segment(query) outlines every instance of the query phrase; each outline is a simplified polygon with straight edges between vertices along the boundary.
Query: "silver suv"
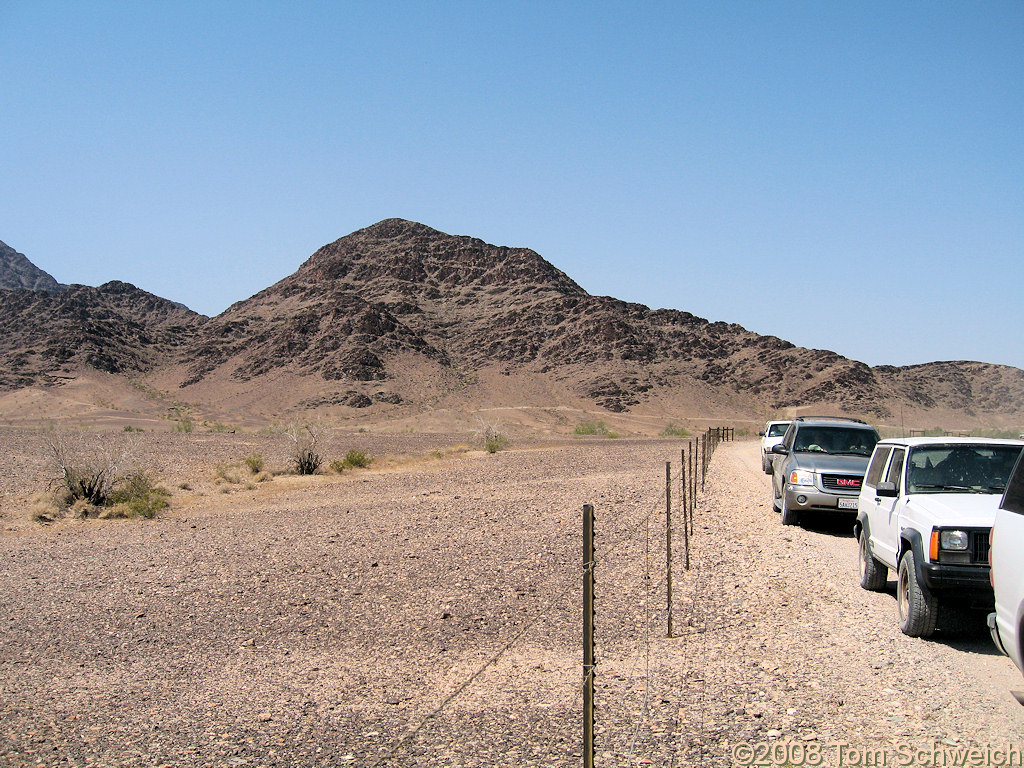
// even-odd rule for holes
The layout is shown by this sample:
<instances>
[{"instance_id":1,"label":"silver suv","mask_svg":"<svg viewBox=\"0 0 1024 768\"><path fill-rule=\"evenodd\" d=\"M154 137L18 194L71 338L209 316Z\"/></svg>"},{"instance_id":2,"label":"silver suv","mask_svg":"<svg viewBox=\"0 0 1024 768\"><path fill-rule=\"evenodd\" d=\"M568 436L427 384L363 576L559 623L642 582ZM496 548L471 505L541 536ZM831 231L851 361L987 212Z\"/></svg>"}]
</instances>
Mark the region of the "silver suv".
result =
<instances>
[{"instance_id":1,"label":"silver suv","mask_svg":"<svg viewBox=\"0 0 1024 768\"><path fill-rule=\"evenodd\" d=\"M876 429L859 420L833 417L797 417L790 425L781 443L773 447L773 508L781 513L783 525L798 525L807 512L830 512L843 511L855 516L858 506L858 497L871 453L880 438Z\"/></svg>"}]
</instances>

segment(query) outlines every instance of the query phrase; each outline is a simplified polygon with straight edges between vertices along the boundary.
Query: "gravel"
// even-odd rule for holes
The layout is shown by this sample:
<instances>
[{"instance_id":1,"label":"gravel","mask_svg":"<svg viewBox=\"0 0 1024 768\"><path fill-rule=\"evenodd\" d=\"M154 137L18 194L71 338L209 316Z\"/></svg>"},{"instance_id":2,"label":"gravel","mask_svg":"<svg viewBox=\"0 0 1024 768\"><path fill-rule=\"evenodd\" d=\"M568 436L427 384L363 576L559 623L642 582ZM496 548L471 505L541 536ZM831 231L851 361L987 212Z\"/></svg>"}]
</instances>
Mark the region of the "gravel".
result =
<instances>
[{"instance_id":1,"label":"gravel","mask_svg":"<svg viewBox=\"0 0 1024 768\"><path fill-rule=\"evenodd\" d=\"M685 570L680 511L675 509L674 638L665 638L664 461L678 474L681 441L584 439L548 445L518 441L513 449L492 455L457 447L467 436L342 434L330 450L359 446L380 458L373 469L309 478L280 475L263 484L218 482L217 468L259 450L272 468L288 462L280 435L139 435L135 453L173 489L172 507L154 520L62 520L47 526L31 521L27 506L49 477L42 434L0 431L12 470L0 487L0 765L147 766L567 766L581 763L581 506L589 502L597 509L597 765L735 765L744 745L809 745L836 763L837 749L882 749L896 765L897 750L1016 744L1024 740L1024 712L1007 690L1024 685L1010 661L996 654L987 635L918 641L899 634L893 594L862 591L856 584L856 547L847 521L825 521L813 528L783 528L772 511L755 441L724 444L717 451L695 515L690 571Z\"/></svg>"}]
</instances>

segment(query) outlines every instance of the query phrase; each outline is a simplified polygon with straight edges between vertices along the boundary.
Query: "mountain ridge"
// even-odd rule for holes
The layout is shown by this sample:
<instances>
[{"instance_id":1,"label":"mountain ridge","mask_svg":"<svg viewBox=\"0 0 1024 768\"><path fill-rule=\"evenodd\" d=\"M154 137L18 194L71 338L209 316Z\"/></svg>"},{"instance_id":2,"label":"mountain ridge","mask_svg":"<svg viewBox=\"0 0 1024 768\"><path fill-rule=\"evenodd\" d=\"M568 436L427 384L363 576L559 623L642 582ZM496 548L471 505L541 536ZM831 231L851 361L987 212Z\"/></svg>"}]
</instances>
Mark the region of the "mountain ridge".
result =
<instances>
[{"instance_id":1,"label":"mountain ridge","mask_svg":"<svg viewBox=\"0 0 1024 768\"><path fill-rule=\"evenodd\" d=\"M0 383L0 389L54 382L54 370L69 372L77 365L119 375L146 377L170 396L214 408L252 412L267 420L312 410L340 418L396 418L432 410L489 407L515 396L538 408L568 405L615 414L665 413L701 410L751 417L814 405L877 419L904 412L952 412L964 420L1024 418L1024 370L972 361L948 361L907 366L869 366L827 350L803 349L775 336L761 336L735 324L709 321L682 310L654 308L588 292L531 249L491 245L475 237L449 235L413 221L386 219L320 247L290 275L210 319L123 283L94 289L73 286L79 304L10 298L26 291L0 292L0 315L36 312L31 345L34 357L16 343L0 341L0 360L18 363ZM52 366L42 365L47 325L69 345L69 316L83 322L92 354L50 354ZM92 313L106 319L107 349L87 317Z\"/></svg>"}]
</instances>

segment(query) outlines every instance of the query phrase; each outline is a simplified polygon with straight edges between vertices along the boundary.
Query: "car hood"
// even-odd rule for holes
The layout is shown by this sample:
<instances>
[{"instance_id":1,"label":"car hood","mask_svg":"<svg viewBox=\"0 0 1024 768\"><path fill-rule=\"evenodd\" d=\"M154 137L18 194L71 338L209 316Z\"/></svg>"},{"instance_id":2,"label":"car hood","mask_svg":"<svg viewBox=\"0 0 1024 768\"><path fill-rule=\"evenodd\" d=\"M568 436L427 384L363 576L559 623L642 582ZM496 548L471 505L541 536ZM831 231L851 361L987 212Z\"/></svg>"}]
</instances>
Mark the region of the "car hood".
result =
<instances>
[{"instance_id":1,"label":"car hood","mask_svg":"<svg viewBox=\"0 0 1024 768\"><path fill-rule=\"evenodd\" d=\"M865 474L869 460L869 456L857 456L839 455L811 452L797 452L792 455L799 468L811 470L820 473L834 473Z\"/></svg>"},{"instance_id":2,"label":"car hood","mask_svg":"<svg viewBox=\"0 0 1024 768\"><path fill-rule=\"evenodd\" d=\"M908 496L907 504L939 520L947 520L952 524L968 527L990 527L993 523L1001 498L1001 494L950 493L940 494L913 494Z\"/></svg>"}]
</instances>

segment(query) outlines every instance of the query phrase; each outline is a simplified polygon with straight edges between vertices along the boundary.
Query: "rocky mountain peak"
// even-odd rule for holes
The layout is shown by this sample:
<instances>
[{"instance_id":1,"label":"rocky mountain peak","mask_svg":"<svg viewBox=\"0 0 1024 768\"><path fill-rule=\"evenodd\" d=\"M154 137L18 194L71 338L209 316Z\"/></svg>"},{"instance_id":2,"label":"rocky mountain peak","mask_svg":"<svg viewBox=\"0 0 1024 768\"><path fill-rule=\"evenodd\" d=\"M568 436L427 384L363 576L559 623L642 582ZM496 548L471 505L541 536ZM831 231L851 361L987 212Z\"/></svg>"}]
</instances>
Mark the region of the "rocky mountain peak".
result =
<instances>
[{"instance_id":1,"label":"rocky mountain peak","mask_svg":"<svg viewBox=\"0 0 1024 768\"><path fill-rule=\"evenodd\" d=\"M457 292L487 291L493 293L518 290L533 294L552 293L567 296L581 296L587 293L565 274L530 249L490 245L477 238L449 235L421 224L400 219L387 219L342 238L319 249L286 283L286 288L293 291L303 283L315 285L322 289L328 284L335 288L358 288L365 297L367 288L382 299L396 295L414 296L428 299Z\"/></svg>"},{"instance_id":2,"label":"rocky mountain peak","mask_svg":"<svg viewBox=\"0 0 1024 768\"><path fill-rule=\"evenodd\" d=\"M14 290L25 289L50 294L57 293L65 287L56 281L52 276L35 266L27 257L4 243L0 241L0 289Z\"/></svg>"}]
</instances>

